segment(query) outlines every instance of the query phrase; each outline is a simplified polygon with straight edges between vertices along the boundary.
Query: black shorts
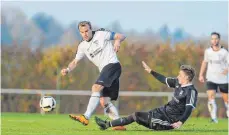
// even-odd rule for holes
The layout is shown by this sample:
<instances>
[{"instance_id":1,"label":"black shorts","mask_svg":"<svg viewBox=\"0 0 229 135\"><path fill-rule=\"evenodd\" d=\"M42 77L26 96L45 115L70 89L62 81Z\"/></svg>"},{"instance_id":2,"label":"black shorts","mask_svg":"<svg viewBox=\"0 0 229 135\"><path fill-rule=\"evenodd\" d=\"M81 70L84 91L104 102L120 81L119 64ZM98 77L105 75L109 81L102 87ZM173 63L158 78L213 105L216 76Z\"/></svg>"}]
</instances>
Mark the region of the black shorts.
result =
<instances>
[{"instance_id":1,"label":"black shorts","mask_svg":"<svg viewBox=\"0 0 229 135\"><path fill-rule=\"evenodd\" d=\"M228 83L224 84L219 84L208 81L207 80L206 87L207 85L207 90L215 90L217 93L218 87L219 89L222 93L228 93Z\"/></svg>"},{"instance_id":2,"label":"black shorts","mask_svg":"<svg viewBox=\"0 0 229 135\"><path fill-rule=\"evenodd\" d=\"M172 127L170 122L168 120L160 110L161 109L157 108L148 112L136 112L135 114L136 118L136 122L139 124L144 126L150 129L159 130L169 130L174 128Z\"/></svg>"},{"instance_id":3,"label":"black shorts","mask_svg":"<svg viewBox=\"0 0 229 135\"><path fill-rule=\"evenodd\" d=\"M112 101L113 100L117 100L117 99L119 95L119 78L121 74L121 67L120 63L111 63L107 65L102 69L102 70L95 84L98 84L104 86L104 88L101 93L101 96L104 97L110 97Z\"/></svg>"}]
</instances>

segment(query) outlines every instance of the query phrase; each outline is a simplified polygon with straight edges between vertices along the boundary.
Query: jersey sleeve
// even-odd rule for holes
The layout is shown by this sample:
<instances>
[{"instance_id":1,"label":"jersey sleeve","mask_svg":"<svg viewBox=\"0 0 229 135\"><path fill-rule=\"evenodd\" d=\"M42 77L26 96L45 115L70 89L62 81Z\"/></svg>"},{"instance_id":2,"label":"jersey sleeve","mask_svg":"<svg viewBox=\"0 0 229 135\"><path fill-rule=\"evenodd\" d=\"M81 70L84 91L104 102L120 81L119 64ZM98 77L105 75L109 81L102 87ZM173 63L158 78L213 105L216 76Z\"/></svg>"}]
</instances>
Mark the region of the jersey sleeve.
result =
<instances>
[{"instance_id":1,"label":"jersey sleeve","mask_svg":"<svg viewBox=\"0 0 229 135\"><path fill-rule=\"evenodd\" d=\"M191 90L187 92L186 99L186 106L192 106L194 109L196 107L197 97L197 92L195 90Z\"/></svg>"},{"instance_id":2,"label":"jersey sleeve","mask_svg":"<svg viewBox=\"0 0 229 135\"><path fill-rule=\"evenodd\" d=\"M78 47L78 48L75 58L75 60L80 61L85 55L85 54L82 47L81 46L80 44Z\"/></svg>"},{"instance_id":3,"label":"jersey sleeve","mask_svg":"<svg viewBox=\"0 0 229 135\"><path fill-rule=\"evenodd\" d=\"M168 87L175 88L178 83L178 82L177 78L167 77L165 81Z\"/></svg>"},{"instance_id":4,"label":"jersey sleeve","mask_svg":"<svg viewBox=\"0 0 229 135\"><path fill-rule=\"evenodd\" d=\"M206 51L205 49L204 56L204 60L205 62L209 62L208 53L207 49Z\"/></svg>"},{"instance_id":5,"label":"jersey sleeve","mask_svg":"<svg viewBox=\"0 0 229 135\"><path fill-rule=\"evenodd\" d=\"M152 70L151 70L150 74L151 74L158 80L162 83L165 84L166 82L165 83L166 77L165 76Z\"/></svg>"},{"instance_id":6,"label":"jersey sleeve","mask_svg":"<svg viewBox=\"0 0 229 135\"><path fill-rule=\"evenodd\" d=\"M181 117L180 120L183 124L188 118L189 118L191 114L193 109L192 106L187 106L185 109L185 111Z\"/></svg>"},{"instance_id":7,"label":"jersey sleeve","mask_svg":"<svg viewBox=\"0 0 229 135\"><path fill-rule=\"evenodd\" d=\"M104 39L107 40L114 40L115 32L113 32L106 30L102 28L102 29L99 30L101 37L102 35Z\"/></svg>"}]
</instances>

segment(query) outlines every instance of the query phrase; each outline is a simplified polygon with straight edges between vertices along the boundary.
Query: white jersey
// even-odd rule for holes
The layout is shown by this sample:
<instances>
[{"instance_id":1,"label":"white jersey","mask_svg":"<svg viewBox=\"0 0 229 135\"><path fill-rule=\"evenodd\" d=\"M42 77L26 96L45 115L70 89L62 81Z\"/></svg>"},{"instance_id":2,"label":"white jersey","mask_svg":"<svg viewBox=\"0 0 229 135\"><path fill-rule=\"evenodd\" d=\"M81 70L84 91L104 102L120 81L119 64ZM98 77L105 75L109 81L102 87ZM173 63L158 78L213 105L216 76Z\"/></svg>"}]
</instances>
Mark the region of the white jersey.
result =
<instances>
[{"instance_id":1,"label":"white jersey","mask_svg":"<svg viewBox=\"0 0 229 135\"><path fill-rule=\"evenodd\" d=\"M206 76L207 80L218 84L223 84L228 83L228 74L226 75L222 74L223 71L228 68L229 62L228 57L228 51L222 47L221 47L219 51L214 51L211 47L207 49L206 48L204 55L204 61L208 63Z\"/></svg>"},{"instance_id":2,"label":"white jersey","mask_svg":"<svg viewBox=\"0 0 229 135\"><path fill-rule=\"evenodd\" d=\"M86 55L88 59L94 63L99 69L100 73L103 68L104 67L110 63L118 63L119 61L118 59L111 40L112 32L108 31L100 30L96 31L95 30L93 37L89 42L85 41L83 41L79 44L77 52L75 59L78 60L80 60Z\"/></svg>"}]
</instances>

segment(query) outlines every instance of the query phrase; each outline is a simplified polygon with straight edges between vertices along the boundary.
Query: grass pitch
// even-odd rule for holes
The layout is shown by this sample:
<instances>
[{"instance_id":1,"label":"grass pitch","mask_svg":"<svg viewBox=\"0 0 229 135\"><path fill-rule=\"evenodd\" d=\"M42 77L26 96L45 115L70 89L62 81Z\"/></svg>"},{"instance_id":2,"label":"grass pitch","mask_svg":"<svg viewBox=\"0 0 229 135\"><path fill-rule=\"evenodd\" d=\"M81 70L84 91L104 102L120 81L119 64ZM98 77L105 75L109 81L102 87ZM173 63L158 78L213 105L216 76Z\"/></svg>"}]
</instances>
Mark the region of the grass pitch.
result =
<instances>
[{"instance_id":1,"label":"grass pitch","mask_svg":"<svg viewBox=\"0 0 229 135\"><path fill-rule=\"evenodd\" d=\"M218 124L209 123L209 119L205 118L191 118L184 124L182 128L174 130L164 131L153 131L135 123L127 126L127 131L112 131L111 129L103 131L100 130L96 124L93 117L92 117L88 126L84 126L79 123L72 120L68 117L68 114L47 114L43 115L39 114L14 113L13 113L1 113L1 131L2 135L154 135L211 135L228 135L228 119L220 119ZM99 116L102 117L104 116Z\"/></svg>"}]
</instances>

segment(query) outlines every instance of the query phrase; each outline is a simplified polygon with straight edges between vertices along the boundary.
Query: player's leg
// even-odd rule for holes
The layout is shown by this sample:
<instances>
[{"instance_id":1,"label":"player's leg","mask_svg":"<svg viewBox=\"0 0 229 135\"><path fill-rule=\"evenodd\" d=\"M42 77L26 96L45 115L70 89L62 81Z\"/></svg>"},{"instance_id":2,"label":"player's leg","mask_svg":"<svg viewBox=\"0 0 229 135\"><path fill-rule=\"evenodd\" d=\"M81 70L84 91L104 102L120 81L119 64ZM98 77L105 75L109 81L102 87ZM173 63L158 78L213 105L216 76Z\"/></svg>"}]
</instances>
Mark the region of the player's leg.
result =
<instances>
[{"instance_id":1,"label":"player's leg","mask_svg":"<svg viewBox=\"0 0 229 135\"><path fill-rule=\"evenodd\" d=\"M174 128L171 126L171 122L172 122L169 118L165 116L165 112L164 114L161 109L157 108L151 111L152 112L151 115L151 119L149 120L152 120L148 123L150 123L150 126L148 126L152 129L157 130L170 130Z\"/></svg>"},{"instance_id":2,"label":"player's leg","mask_svg":"<svg viewBox=\"0 0 229 135\"><path fill-rule=\"evenodd\" d=\"M84 116L88 119L90 119L91 116L99 104L100 100L100 94L101 90L105 87L103 86L98 84L94 84L92 87L92 92L87 108L86 113L85 111Z\"/></svg>"},{"instance_id":3,"label":"player's leg","mask_svg":"<svg viewBox=\"0 0 229 135\"><path fill-rule=\"evenodd\" d=\"M212 82L207 82L207 87L208 103L208 108L212 121L212 122L217 123L218 123L217 116L217 107L215 99L215 94L217 90L218 87L217 84L216 84Z\"/></svg>"},{"instance_id":4,"label":"player's leg","mask_svg":"<svg viewBox=\"0 0 229 135\"><path fill-rule=\"evenodd\" d=\"M85 111L84 115L78 116L70 115L71 118L80 122L86 125L89 123L89 120L91 116L99 104L102 91L101 93L101 91L105 88L109 88L112 84L115 79L119 78L119 77L121 73L121 67L120 63L113 63L106 65L102 70L100 74L100 75L95 83L92 87L92 94L89 101L86 112Z\"/></svg>"},{"instance_id":5,"label":"player's leg","mask_svg":"<svg viewBox=\"0 0 229 135\"><path fill-rule=\"evenodd\" d=\"M229 108L228 103L228 83L226 84L221 84L220 83L219 88L221 92L222 98L223 98L226 110L227 117L229 117L229 110L228 106Z\"/></svg>"},{"instance_id":6,"label":"player's leg","mask_svg":"<svg viewBox=\"0 0 229 135\"><path fill-rule=\"evenodd\" d=\"M116 108L111 102L111 100L117 100L119 95L119 78L118 78L113 81L111 86L109 87L105 87L102 92L102 94L101 92L103 98L102 98L99 100L103 102L100 102L101 104L104 108L105 115L106 113L112 121L113 120L120 118L119 117L119 116L118 112Z\"/></svg>"},{"instance_id":7,"label":"player's leg","mask_svg":"<svg viewBox=\"0 0 229 135\"><path fill-rule=\"evenodd\" d=\"M115 79L110 87L105 87L102 92L102 96L103 96L105 100L101 100L104 101L102 106L104 106L104 110L105 114L107 114L110 119L113 120L118 119L119 117L118 111L116 107L112 104L111 100L117 100L119 95L119 79ZM112 130L126 130L126 128L122 126L116 126L118 127L113 127ZM102 97L101 99L103 99Z\"/></svg>"},{"instance_id":8,"label":"player's leg","mask_svg":"<svg viewBox=\"0 0 229 135\"><path fill-rule=\"evenodd\" d=\"M111 127L122 126L124 126L130 124L134 122L138 122L137 123L146 127L149 128L149 112L136 112L126 117L123 117L115 120L109 121L105 121L97 117L95 119L96 123L99 125L102 130L104 130Z\"/></svg>"},{"instance_id":9,"label":"player's leg","mask_svg":"<svg viewBox=\"0 0 229 135\"><path fill-rule=\"evenodd\" d=\"M109 115L107 116L112 120L118 119L119 117L119 116L118 112L116 108L111 101L111 98L109 97L102 97L100 98L100 102L101 106L105 109L104 110L105 115Z\"/></svg>"},{"instance_id":10,"label":"player's leg","mask_svg":"<svg viewBox=\"0 0 229 135\"><path fill-rule=\"evenodd\" d=\"M98 84L94 84L92 87L92 93L90 98L89 101L86 112L83 115L77 116L71 114L69 115L71 119L72 118L74 120L78 121L85 125L88 125L89 121L90 118L93 113L99 104L100 100L100 96L101 90L105 87L103 86Z\"/></svg>"}]
</instances>

